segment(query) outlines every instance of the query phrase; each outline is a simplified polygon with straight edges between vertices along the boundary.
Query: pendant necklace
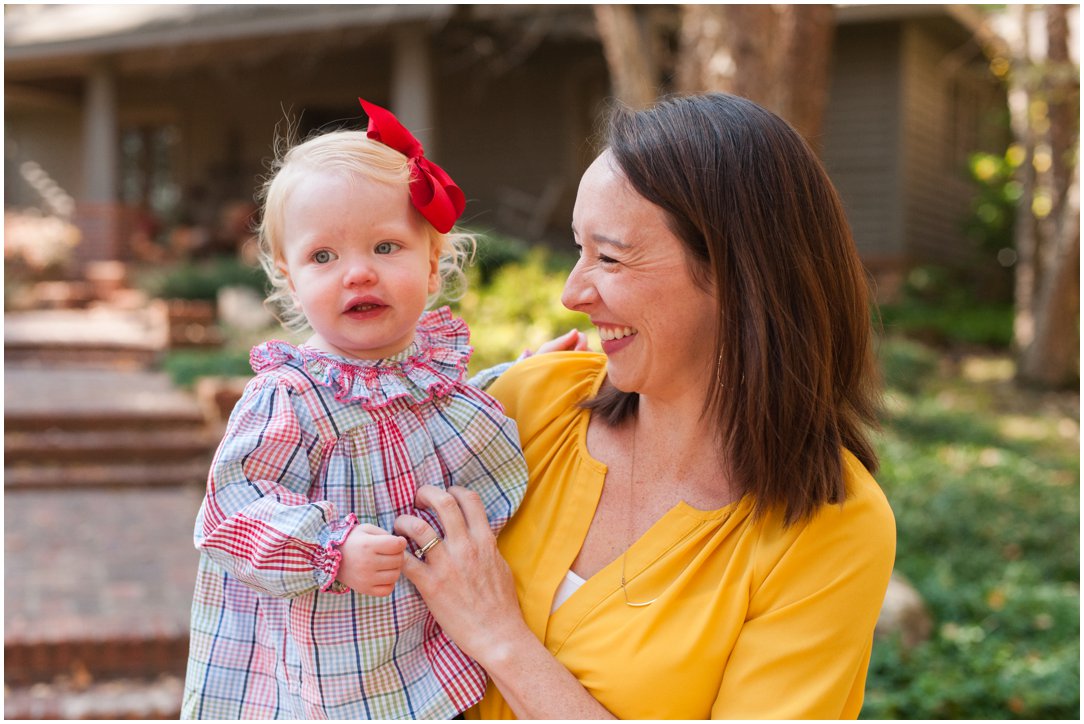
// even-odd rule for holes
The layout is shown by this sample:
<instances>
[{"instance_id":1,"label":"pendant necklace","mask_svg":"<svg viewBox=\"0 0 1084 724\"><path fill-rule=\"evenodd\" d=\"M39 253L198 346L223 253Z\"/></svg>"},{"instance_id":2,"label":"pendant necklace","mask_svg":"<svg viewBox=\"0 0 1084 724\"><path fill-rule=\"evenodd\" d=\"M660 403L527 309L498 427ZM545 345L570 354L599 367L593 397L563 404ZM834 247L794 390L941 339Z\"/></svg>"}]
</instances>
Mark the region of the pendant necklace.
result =
<instances>
[{"instance_id":1,"label":"pendant necklace","mask_svg":"<svg viewBox=\"0 0 1084 724\"><path fill-rule=\"evenodd\" d=\"M638 426L638 418L633 421L631 466L628 477L629 481L629 488L627 522L627 536L628 546L622 554L621 575L620 583L624 596L626 605L632 607L645 607L654 603L658 598L643 602L635 602L630 600L626 585L626 562L628 550L633 543L633 528L635 479L636 467L636 446Z\"/></svg>"}]
</instances>

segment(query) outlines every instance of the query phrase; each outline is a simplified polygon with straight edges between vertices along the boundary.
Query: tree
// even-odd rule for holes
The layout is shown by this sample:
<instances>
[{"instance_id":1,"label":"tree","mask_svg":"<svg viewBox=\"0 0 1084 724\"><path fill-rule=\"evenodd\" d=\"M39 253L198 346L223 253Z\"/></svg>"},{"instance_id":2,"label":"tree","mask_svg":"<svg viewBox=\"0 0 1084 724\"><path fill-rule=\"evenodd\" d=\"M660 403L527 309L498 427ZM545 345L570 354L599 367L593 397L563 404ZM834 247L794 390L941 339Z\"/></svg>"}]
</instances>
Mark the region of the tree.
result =
<instances>
[{"instance_id":1,"label":"tree","mask_svg":"<svg viewBox=\"0 0 1084 724\"><path fill-rule=\"evenodd\" d=\"M1079 68L1069 55L1070 39L1069 5L1009 6L1005 24L996 35L988 32L983 37L994 68L1002 70L1007 82L1013 138L1022 158L1017 172L1022 191L1014 236L1016 247L1014 340L1017 351L1017 378L1020 383L1047 388L1076 386L1079 379L1079 253L1080 219L1078 158L1079 148Z\"/></svg>"},{"instance_id":2,"label":"tree","mask_svg":"<svg viewBox=\"0 0 1084 724\"><path fill-rule=\"evenodd\" d=\"M827 98L831 49L834 29L834 11L831 5L751 5L707 4L684 6L680 26L680 53L677 63L676 86L679 91L696 92L710 90L720 90L752 99L784 118L816 146L820 135Z\"/></svg>"},{"instance_id":3,"label":"tree","mask_svg":"<svg viewBox=\"0 0 1084 724\"><path fill-rule=\"evenodd\" d=\"M633 107L644 107L666 92L723 91L750 98L780 115L797 128L813 145L817 147L826 103L834 18L832 5L715 5L667 6L595 5L596 23L610 70L616 98Z\"/></svg>"}]
</instances>

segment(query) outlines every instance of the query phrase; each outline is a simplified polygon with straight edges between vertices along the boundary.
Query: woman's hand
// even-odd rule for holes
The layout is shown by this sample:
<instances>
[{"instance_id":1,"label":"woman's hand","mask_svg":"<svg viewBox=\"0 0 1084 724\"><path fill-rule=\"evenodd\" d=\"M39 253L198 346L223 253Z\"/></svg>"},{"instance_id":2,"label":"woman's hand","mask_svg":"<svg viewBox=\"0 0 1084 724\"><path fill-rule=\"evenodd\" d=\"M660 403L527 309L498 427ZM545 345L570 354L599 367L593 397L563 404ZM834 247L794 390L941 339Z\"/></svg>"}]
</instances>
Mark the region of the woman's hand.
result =
<instances>
[{"instance_id":1,"label":"woman's hand","mask_svg":"<svg viewBox=\"0 0 1084 724\"><path fill-rule=\"evenodd\" d=\"M488 669L523 636L534 638L524 622L519 607L511 571L499 552L480 497L472 491L454 485L445 491L433 486L423 486L417 491L416 506L435 512L446 533L442 541L429 549L421 561L412 555L404 555L403 574L416 586L436 620L461 649ZM438 536L431 526L419 517L404 514L395 521L394 530L410 539L420 548Z\"/></svg>"},{"instance_id":2,"label":"woman's hand","mask_svg":"<svg viewBox=\"0 0 1084 724\"><path fill-rule=\"evenodd\" d=\"M422 561L411 555L404 555L403 573L415 584L436 620L459 647L483 666L518 719L559 719L564 720L607 719L614 718L542 644L525 623L520 610L511 571L500 554L478 494L456 485L445 491L430 485L419 488L415 505L435 512L446 532L445 539L427 550ZM399 516L393 530L410 538L421 548L437 536L431 526L416 516Z\"/></svg>"},{"instance_id":3,"label":"woman's hand","mask_svg":"<svg viewBox=\"0 0 1084 724\"><path fill-rule=\"evenodd\" d=\"M577 329L573 329L563 335L543 343L534 354L542 354L550 352L563 351L585 351L589 348L586 334Z\"/></svg>"}]
</instances>

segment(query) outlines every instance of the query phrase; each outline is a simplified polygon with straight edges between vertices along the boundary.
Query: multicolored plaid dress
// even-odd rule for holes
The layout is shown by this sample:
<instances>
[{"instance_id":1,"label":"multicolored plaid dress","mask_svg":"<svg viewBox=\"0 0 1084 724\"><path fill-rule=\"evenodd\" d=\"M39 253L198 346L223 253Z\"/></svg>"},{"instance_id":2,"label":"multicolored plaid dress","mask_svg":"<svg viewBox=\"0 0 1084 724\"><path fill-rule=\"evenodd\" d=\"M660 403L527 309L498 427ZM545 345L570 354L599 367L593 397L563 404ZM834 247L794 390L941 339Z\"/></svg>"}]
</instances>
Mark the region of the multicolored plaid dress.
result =
<instances>
[{"instance_id":1,"label":"multicolored plaid dress","mask_svg":"<svg viewBox=\"0 0 1084 724\"><path fill-rule=\"evenodd\" d=\"M422 484L466 486L481 495L493 530L499 531L521 502L526 486L526 471L515 425L493 398L463 382L470 351L467 325L444 308L422 315L413 346L393 358L372 362L331 356L313 348L272 341L252 349L251 364L256 373L233 412L209 474L207 493L195 524L195 543L201 554L192 611L191 640L182 718L223 719L449 719L480 700L485 688L485 672L447 638L428 611L415 587L402 576L389 598L332 590L340 563L338 547L356 524L368 523L389 531L399 514L418 514L435 524L431 516L414 508L415 491Z\"/></svg>"}]
</instances>

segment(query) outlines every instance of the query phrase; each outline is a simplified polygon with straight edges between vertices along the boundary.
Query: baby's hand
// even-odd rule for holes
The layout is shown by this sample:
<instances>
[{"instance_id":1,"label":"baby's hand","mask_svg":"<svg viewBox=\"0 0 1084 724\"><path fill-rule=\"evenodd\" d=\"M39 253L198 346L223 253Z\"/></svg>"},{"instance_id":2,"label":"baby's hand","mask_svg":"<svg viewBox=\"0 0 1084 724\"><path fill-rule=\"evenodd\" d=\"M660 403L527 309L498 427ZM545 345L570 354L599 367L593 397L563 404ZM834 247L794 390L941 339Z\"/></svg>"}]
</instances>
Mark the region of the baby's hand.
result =
<instances>
[{"instance_id":1,"label":"baby's hand","mask_svg":"<svg viewBox=\"0 0 1084 724\"><path fill-rule=\"evenodd\" d=\"M390 595L401 572L403 556L407 543L405 538L391 534L373 525L361 524L354 528L340 547L341 559L337 580L358 593L374 596L385 596Z\"/></svg>"},{"instance_id":2,"label":"baby's hand","mask_svg":"<svg viewBox=\"0 0 1084 724\"><path fill-rule=\"evenodd\" d=\"M542 344L534 354L539 354L558 351L583 351L587 350L587 335L577 329L573 329L563 335Z\"/></svg>"}]
</instances>

